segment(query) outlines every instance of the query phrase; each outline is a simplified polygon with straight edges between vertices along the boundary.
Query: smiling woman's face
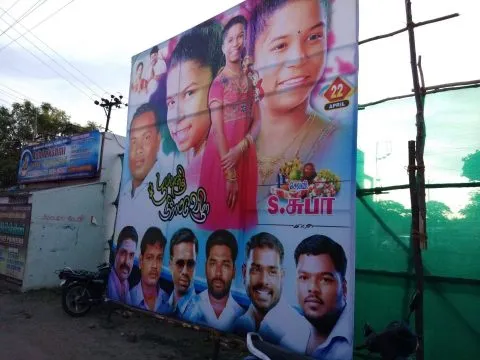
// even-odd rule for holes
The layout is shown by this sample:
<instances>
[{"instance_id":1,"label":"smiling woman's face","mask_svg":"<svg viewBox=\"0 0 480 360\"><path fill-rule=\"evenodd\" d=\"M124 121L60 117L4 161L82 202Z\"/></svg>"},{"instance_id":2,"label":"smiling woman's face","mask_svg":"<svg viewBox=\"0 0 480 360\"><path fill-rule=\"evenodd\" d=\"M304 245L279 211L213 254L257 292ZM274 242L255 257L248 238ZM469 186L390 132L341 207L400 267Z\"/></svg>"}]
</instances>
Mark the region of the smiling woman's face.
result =
<instances>
[{"instance_id":1,"label":"smiling woman's face","mask_svg":"<svg viewBox=\"0 0 480 360\"><path fill-rule=\"evenodd\" d=\"M316 83L322 75L325 63L326 41L326 29L325 18L319 1L305 0L293 0L277 10L267 19L264 30L257 38L255 42L255 67L263 81L262 86L266 95L263 101L267 107L274 111L284 112L292 109L306 101Z\"/></svg>"},{"instance_id":2,"label":"smiling woman's face","mask_svg":"<svg viewBox=\"0 0 480 360\"><path fill-rule=\"evenodd\" d=\"M209 87L212 81L212 74L209 67L203 67L196 61L191 60L180 63L168 71L167 83L167 106L168 110L167 115L168 127L172 138L175 142L180 152L184 152L190 149L198 147L207 136L210 126L210 115L208 109L208 97Z\"/></svg>"}]
</instances>

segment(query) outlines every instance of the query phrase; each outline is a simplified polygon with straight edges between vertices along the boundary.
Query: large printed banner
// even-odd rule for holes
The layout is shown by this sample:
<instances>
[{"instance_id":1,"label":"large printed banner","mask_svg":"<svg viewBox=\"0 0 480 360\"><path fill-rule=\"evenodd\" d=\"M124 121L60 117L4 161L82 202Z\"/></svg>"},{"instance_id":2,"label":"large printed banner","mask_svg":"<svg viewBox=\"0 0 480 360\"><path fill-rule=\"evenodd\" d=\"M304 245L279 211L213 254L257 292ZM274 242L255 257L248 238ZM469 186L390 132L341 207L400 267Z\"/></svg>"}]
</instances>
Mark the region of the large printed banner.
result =
<instances>
[{"instance_id":1,"label":"large printed banner","mask_svg":"<svg viewBox=\"0 0 480 360\"><path fill-rule=\"evenodd\" d=\"M357 112L358 32L358 10L356 0L265 0L245 2L169 40L133 57L132 63L126 152L115 232L115 259L110 276L108 294L111 299L137 307L242 336L254 330L266 340L297 352L328 360L352 358L353 353L355 170Z\"/></svg>"},{"instance_id":2,"label":"large printed banner","mask_svg":"<svg viewBox=\"0 0 480 360\"><path fill-rule=\"evenodd\" d=\"M25 147L22 150L18 172L18 183L26 183L74 179L95 177L98 173L101 145L101 135L99 131L93 131L88 133L60 138L50 142Z\"/></svg>"},{"instance_id":3,"label":"large printed banner","mask_svg":"<svg viewBox=\"0 0 480 360\"><path fill-rule=\"evenodd\" d=\"M23 205L5 204L0 206L0 276L21 285L23 281L24 272L28 242L31 214L31 205Z\"/></svg>"}]
</instances>

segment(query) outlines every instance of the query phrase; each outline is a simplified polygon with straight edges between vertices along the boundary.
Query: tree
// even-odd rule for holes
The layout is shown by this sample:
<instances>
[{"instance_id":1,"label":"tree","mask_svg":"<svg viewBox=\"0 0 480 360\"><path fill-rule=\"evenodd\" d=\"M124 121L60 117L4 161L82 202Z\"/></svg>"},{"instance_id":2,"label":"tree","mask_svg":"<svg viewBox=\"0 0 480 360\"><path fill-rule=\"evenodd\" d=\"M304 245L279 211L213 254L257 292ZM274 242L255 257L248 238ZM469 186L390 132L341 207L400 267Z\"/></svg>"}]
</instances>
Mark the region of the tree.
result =
<instances>
[{"instance_id":1,"label":"tree","mask_svg":"<svg viewBox=\"0 0 480 360\"><path fill-rule=\"evenodd\" d=\"M452 214L452 212L450 208L445 204L441 202L432 200L426 203L427 213L427 218L429 221L433 221L435 223L443 222L447 222Z\"/></svg>"},{"instance_id":2,"label":"tree","mask_svg":"<svg viewBox=\"0 0 480 360\"><path fill-rule=\"evenodd\" d=\"M16 184L16 176L18 164L22 147L33 142L39 143L52 140L61 136L68 136L88 131L97 130L98 126L93 122L88 122L86 126L79 125L71 122L70 117L62 110L54 107L48 103L43 103L38 107L29 101L22 103L14 103L10 110L4 106L0 107L0 188L11 186Z\"/></svg>"},{"instance_id":3,"label":"tree","mask_svg":"<svg viewBox=\"0 0 480 360\"><path fill-rule=\"evenodd\" d=\"M477 151L473 153L468 155L462 159L464 163L463 166L462 171L462 175L466 177L471 181L480 181L480 150L475 150Z\"/></svg>"}]
</instances>

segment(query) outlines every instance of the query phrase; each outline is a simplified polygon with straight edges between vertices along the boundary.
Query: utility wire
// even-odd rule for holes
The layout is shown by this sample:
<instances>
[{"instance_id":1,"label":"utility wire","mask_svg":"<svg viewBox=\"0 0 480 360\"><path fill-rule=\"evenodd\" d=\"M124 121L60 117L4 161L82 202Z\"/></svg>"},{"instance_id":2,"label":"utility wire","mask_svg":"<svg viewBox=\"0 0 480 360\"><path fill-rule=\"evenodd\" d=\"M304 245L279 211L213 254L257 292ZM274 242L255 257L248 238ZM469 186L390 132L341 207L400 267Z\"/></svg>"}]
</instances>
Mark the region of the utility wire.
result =
<instances>
[{"instance_id":1,"label":"utility wire","mask_svg":"<svg viewBox=\"0 0 480 360\"><path fill-rule=\"evenodd\" d=\"M5 12L10 10L21 0L16 0L10 7L9 6L7 10L5 10ZM2 18L4 16L4 12L1 16L0 14L0 18Z\"/></svg>"},{"instance_id":2,"label":"utility wire","mask_svg":"<svg viewBox=\"0 0 480 360\"><path fill-rule=\"evenodd\" d=\"M22 45L23 44L18 43L22 48L28 52L43 64L55 72L55 73L68 82L77 89L89 98L89 99L93 101L94 100L92 96L84 91L84 90L80 88L65 77L54 68L52 67L29 49ZM10 38L13 39L9 34L5 34Z\"/></svg>"},{"instance_id":3,"label":"utility wire","mask_svg":"<svg viewBox=\"0 0 480 360\"><path fill-rule=\"evenodd\" d=\"M49 15L38 23L32 27L26 32L22 34L18 37L0 48L0 52L2 51L16 41L24 36L28 33L32 31L36 28L42 24L47 21L59 12L76 0L70 0L69 2L54 12Z\"/></svg>"},{"instance_id":4,"label":"utility wire","mask_svg":"<svg viewBox=\"0 0 480 360\"><path fill-rule=\"evenodd\" d=\"M28 31L23 34L29 33L59 57L74 69L88 81L102 91L108 93L107 91L96 83L70 62L64 57L37 36L22 24L17 24ZM97 96L100 97L91 87L80 80L82 79L75 78L80 82L81 82L91 91ZM5 12L10 18L14 20L14 19L6 10ZM75 75L71 73L65 68L61 67L66 71L70 73L71 75L75 77ZM33 43L26 37L24 38L31 43ZM21 36L14 40L17 41ZM16 30L19 34L21 33L17 30Z\"/></svg>"},{"instance_id":5,"label":"utility wire","mask_svg":"<svg viewBox=\"0 0 480 360\"><path fill-rule=\"evenodd\" d=\"M91 87L82 80L77 77L73 74L55 59L48 54L42 49L30 40L28 38L24 38L39 51L49 58L49 59L60 67L65 71L70 74L73 78L82 84L95 95L99 97L100 97ZM55 72L68 81L72 84L68 79L61 74L55 70ZM42 61L45 65L54 70L54 68ZM4 22L8 25L8 23L4 19L0 19L0 20ZM93 99L90 95L86 94L91 100ZM27 50L27 48L17 42L20 45L25 49ZM9 34L5 34L11 38L12 38ZM33 54L32 52L28 50L31 54ZM40 58L36 56L37 59L41 59Z\"/></svg>"},{"instance_id":6,"label":"utility wire","mask_svg":"<svg viewBox=\"0 0 480 360\"><path fill-rule=\"evenodd\" d=\"M9 87L8 86L1 83L0 82L0 86L5 88L12 92L17 94L25 98L26 99L32 99L29 101L38 103L39 102L30 97L26 95L25 94L18 91Z\"/></svg>"},{"instance_id":7,"label":"utility wire","mask_svg":"<svg viewBox=\"0 0 480 360\"><path fill-rule=\"evenodd\" d=\"M0 34L0 37L4 34L19 22L31 14L40 7L48 0L38 0L34 5L30 7L27 11L16 20L16 22L11 25L5 30ZM5 10L2 11L6 12ZM37 5L38 3L38 7Z\"/></svg>"},{"instance_id":8,"label":"utility wire","mask_svg":"<svg viewBox=\"0 0 480 360\"><path fill-rule=\"evenodd\" d=\"M12 94L8 92L1 89L0 88L0 93L1 93L8 96L12 98L12 99L18 99L23 101L25 99L23 99L18 96L14 94ZM14 100L16 101L18 100Z\"/></svg>"}]
</instances>

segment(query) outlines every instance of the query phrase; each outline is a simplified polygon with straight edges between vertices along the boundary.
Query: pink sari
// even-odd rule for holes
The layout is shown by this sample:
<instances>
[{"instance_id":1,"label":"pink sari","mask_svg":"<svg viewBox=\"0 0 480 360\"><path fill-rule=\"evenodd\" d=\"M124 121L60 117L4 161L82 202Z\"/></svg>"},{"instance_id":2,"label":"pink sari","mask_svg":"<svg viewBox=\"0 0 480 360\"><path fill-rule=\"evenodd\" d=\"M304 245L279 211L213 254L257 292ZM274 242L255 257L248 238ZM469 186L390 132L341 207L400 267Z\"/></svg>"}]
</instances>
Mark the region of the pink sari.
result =
<instances>
[{"instance_id":1,"label":"pink sari","mask_svg":"<svg viewBox=\"0 0 480 360\"><path fill-rule=\"evenodd\" d=\"M237 180L239 190L234 208L228 208L227 203L226 178L221 167L220 158L214 133L210 132L203 157L199 186L203 187L207 193L207 198L210 205L210 212L206 221L201 227L206 230L229 229L247 229L257 225L258 220L256 203L257 181L257 164L255 147L251 145L243 154L236 165ZM215 111L222 111L224 132L229 149L233 147L244 139L250 127L252 120L253 89L250 84L244 89L240 89L237 84L225 75L222 70L212 83L209 94L209 106L214 101L219 101L224 105L221 109Z\"/></svg>"}]
</instances>

